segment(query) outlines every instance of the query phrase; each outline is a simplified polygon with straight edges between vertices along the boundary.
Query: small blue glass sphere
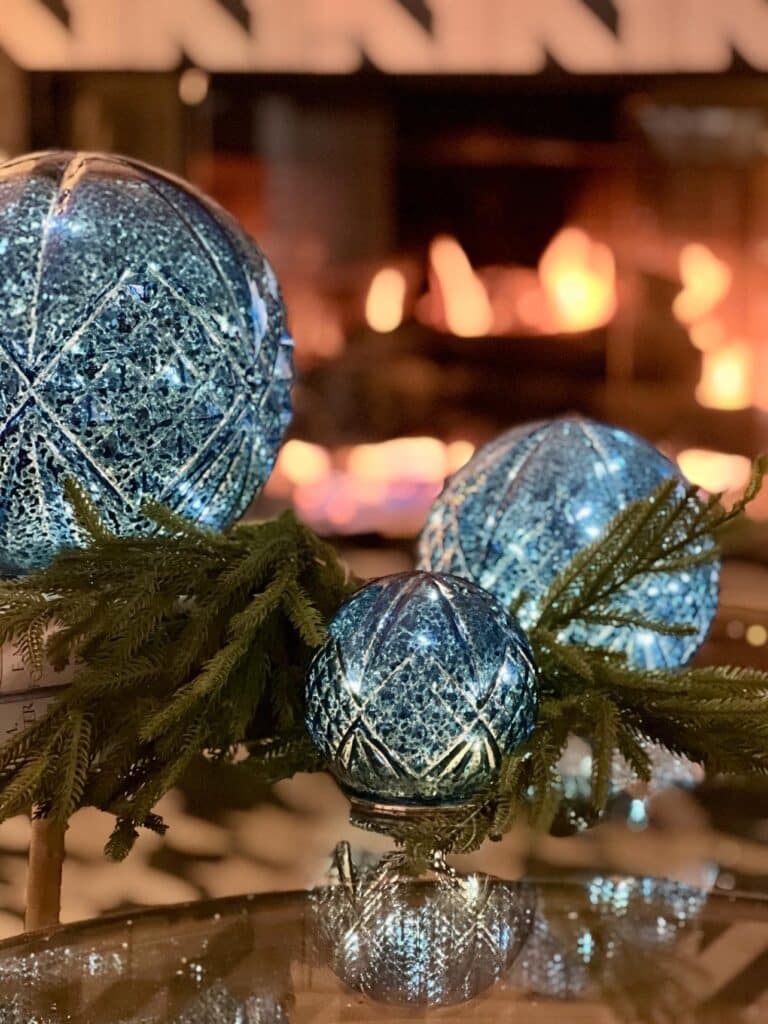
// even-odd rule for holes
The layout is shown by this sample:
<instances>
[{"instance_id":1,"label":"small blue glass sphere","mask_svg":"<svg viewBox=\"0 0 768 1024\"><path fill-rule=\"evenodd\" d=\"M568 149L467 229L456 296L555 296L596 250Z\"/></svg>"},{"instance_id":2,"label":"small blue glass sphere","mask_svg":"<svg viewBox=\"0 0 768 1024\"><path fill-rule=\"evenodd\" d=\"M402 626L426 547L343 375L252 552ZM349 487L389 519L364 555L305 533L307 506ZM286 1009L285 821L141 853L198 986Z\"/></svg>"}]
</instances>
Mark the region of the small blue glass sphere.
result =
<instances>
[{"instance_id":1,"label":"small blue glass sphere","mask_svg":"<svg viewBox=\"0 0 768 1024\"><path fill-rule=\"evenodd\" d=\"M310 735L343 788L354 797L370 802L420 805L462 803L493 778L503 755L513 750L529 736L535 724L537 706L533 658L526 637L496 599L468 581L447 575L416 572L383 577L364 586L339 609L329 627L329 638L311 662L308 675L306 722Z\"/></svg>"},{"instance_id":2,"label":"small blue glass sphere","mask_svg":"<svg viewBox=\"0 0 768 1024\"><path fill-rule=\"evenodd\" d=\"M158 499L189 518L218 529L240 516L268 476L290 416L291 348L281 296L273 271L258 248L222 209L184 183L154 169L122 157L53 151L19 158L0 166L0 469L0 572L16 573L46 564L57 550L79 539L62 494L62 480L69 475L81 481L112 528L125 535L147 529L139 508L144 498Z\"/></svg>"},{"instance_id":3,"label":"small blue glass sphere","mask_svg":"<svg viewBox=\"0 0 768 1024\"><path fill-rule=\"evenodd\" d=\"M675 477L683 488L684 478L677 468L650 444L627 431L574 416L515 427L478 451L472 459L450 479L431 509L419 543L419 565L423 568L465 576L491 592L508 607L523 592L527 597L516 613L525 629L535 623L547 587L574 556L599 538L614 516L632 501L649 496L663 481ZM649 669L679 666L688 662L704 640L717 608L720 564L716 559L695 568L637 578L628 594L612 599L611 608L650 620L694 625L695 635L669 636L642 629L573 622L560 636L564 641L605 647L625 654L633 666ZM712 542L703 540L687 550L694 554Z\"/></svg>"}]
</instances>

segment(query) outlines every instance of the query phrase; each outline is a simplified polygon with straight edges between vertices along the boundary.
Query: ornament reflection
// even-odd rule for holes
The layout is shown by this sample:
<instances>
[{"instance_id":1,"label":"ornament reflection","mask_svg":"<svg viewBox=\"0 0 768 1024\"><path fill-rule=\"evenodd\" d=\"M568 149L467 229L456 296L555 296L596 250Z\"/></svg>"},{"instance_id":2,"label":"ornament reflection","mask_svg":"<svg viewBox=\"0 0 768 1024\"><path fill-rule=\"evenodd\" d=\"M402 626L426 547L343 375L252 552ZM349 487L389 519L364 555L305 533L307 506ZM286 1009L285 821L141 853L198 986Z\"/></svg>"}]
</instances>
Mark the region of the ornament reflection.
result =
<instances>
[{"instance_id":1,"label":"ornament reflection","mask_svg":"<svg viewBox=\"0 0 768 1024\"><path fill-rule=\"evenodd\" d=\"M513 969L510 981L528 994L559 1000L600 999L614 1006L626 1020L676 1021L691 1003L697 975L690 962L676 950L678 937L694 925L708 899L704 890L673 880L619 876L609 877L595 876L582 887L538 886L535 918L529 937Z\"/></svg>"},{"instance_id":2,"label":"ornament reflection","mask_svg":"<svg viewBox=\"0 0 768 1024\"><path fill-rule=\"evenodd\" d=\"M598 1000L614 1008L621 1019L671 1022L690 1009L701 974L677 941L694 928L708 898L704 890L671 880L625 876L596 876L580 884L555 881L532 883L508 882L481 874L459 875L438 858L427 874L411 874L404 854L390 854L368 865L353 866L348 843L339 843L334 856L338 884L314 890L309 897L309 941L315 960L330 968L342 983L382 1004L436 1008L465 1002L497 985L513 999Z\"/></svg>"},{"instance_id":3,"label":"ornament reflection","mask_svg":"<svg viewBox=\"0 0 768 1024\"><path fill-rule=\"evenodd\" d=\"M483 874L460 875L438 862L428 874L416 877L409 873L404 856L392 853L371 868L353 869L347 844L340 844L335 856L341 884L313 891L310 897L310 921L317 955L345 985L382 1003L426 1007L448 1006L463 1002L490 988L506 973L524 945L533 921L534 899L532 888L522 883L504 882Z\"/></svg>"},{"instance_id":4,"label":"ornament reflection","mask_svg":"<svg viewBox=\"0 0 768 1024\"><path fill-rule=\"evenodd\" d=\"M742 1004L727 1000L709 1017L706 1007L722 973L711 957L711 936L748 923L760 956L768 927L764 902L714 895L680 882L640 877L595 875L569 882L559 873L546 880L524 883L503 881L481 874L457 874L438 860L426 874L414 876L400 853L353 867L348 843L336 850L337 884L302 892L237 897L87 922L0 943L0 1021L4 1024L64 1024L75 1021L113 1021L128 1024L266 1024L432 1018L432 1010L459 1004L451 1019L511 1019L651 1021L661 1024L703 1019L721 1024L745 1020ZM749 966L753 978L760 965L756 960ZM478 996L471 1008L461 1005Z\"/></svg>"},{"instance_id":5,"label":"ornament reflection","mask_svg":"<svg viewBox=\"0 0 768 1024\"><path fill-rule=\"evenodd\" d=\"M290 1018L288 1006L275 993L255 994L242 1001L234 997L222 982L217 981L196 1000L194 1005L174 1020L173 1024L288 1024Z\"/></svg>"}]
</instances>

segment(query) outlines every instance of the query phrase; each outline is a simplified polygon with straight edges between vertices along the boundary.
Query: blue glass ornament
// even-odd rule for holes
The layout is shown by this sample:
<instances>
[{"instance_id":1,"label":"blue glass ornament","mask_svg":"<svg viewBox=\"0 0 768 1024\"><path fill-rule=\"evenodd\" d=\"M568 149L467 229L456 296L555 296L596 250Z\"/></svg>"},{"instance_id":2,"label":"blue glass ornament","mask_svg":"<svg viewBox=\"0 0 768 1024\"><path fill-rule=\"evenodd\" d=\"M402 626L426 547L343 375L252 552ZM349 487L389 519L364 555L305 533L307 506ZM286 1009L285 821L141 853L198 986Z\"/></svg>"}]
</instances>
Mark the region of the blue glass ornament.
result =
<instances>
[{"instance_id":1,"label":"blue glass ornament","mask_svg":"<svg viewBox=\"0 0 768 1024\"><path fill-rule=\"evenodd\" d=\"M532 655L525 636L496 599L468 581L445 575L420 572L399 574L375 580L358 591L340 608L329 626L329 638L310 664L307 688L307 728L341 785L353 796L375 803L426 804L463 802L491 780L503 756L524 741L534 728L537 708Z\"/></svg>"},{"instance_id":2,"label":"blue glass ornament","mask_svg":"<svg viewBox=\"0 0 768 1024\"><path fill-rule=\"evenodd\" d=\"M450 479L432 507L419 542L419 566L454 573L475 581L508 605L524 592L526 598L516 613L525 629L536 621L542 599L554 578L578 552L599 538L613 517L632 501L649 496L665 479L676 478L684 486L684 477L672 463L648 443L627 431L574 416L515 427L478 451L470 461ZM706 635L718 605L719 564L718 560L689 569L639 577L625 593L609 602L611 608L651 620L694 625L695 635L669 636L642 629L573 622L560 636L568 642L601 646L624 653L632 665L647 669L680 666L692 658ZM692 554L712 543L706 539L688 549Z\"/></svg>"},{"instance_id":3,"label":"blue glass ornament","mask_svg":"<svg viewBox=\"0 0 768 1024\"><path fill-rule=\"evenodd\" d=\"M197 522L221 529L240 516L268 476L290 416L291 344L277 281L263 254L223 210L180 180L123 157L54 151L23 157L0 166L0 572L17 572L44 565L58 549L78 541L76 531L62 494L62 480L69 474L83 483L110 525L122 535L147 528L139 507L145 498L157 499Z\"/></svg>"}]
</instances>

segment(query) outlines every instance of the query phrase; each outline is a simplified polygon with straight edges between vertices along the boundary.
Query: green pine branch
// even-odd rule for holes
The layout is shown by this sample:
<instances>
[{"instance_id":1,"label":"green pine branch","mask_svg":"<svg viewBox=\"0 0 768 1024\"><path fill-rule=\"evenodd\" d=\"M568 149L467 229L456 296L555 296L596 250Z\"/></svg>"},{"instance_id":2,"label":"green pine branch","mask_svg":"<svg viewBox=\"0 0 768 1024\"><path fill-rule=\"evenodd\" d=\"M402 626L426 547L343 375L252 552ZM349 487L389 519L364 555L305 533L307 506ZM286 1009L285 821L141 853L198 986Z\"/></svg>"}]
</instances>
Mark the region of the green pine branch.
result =
<instances>
[{"instance_id":1,"label":"green pine branch","mask_svg":"<svg viewBox=\"0 0 768 1024\"><path fill-rule=\"evenodd\" d=\"M162 832L166 826L153 810L159 800L199 758L231 760L237 750L247 755L232 768L261 784L324 768L304 729L304 674L313 649L324 641L325 625L353 586L333 549L288 513L271 522L242 525L223 533L201 529L156 503L145 509L158 531L146 537L119 538L105 527L88 497L72 482L67 491L88 545L60 553L47 569L18 580L0 582L0 642L13 640L28 667L38 674L75 663L74 680L42 719L0 749L0 821L31 806L64 822L79 806L94 805L114 815L116 824L106 850L113 857L125 857L142 828ZM725 666L646 671L631 667L620 653L563 640L571 623L640 629L676 637L696 632L690 623L668 623L630 612L632 590L640 577L704 564L718 558L717 539L758 492L768 463L759 459L744 497L726 511L717 496L703 503L694 490L672 481L619 513L596 542L573 558L551 585L530 636L539 673L540 697L537 727L529 741L502 762L497 779L467 807L387 826L417 861L427 862L433 850L474 850L486 837L499 838L520 819L546 831L559 815L564 790L557 766L572 734L587 740L592 748L591 810L597 819L609 802L614 761L619 753L639 779L648 780L652 768L647 747L652 743L704 765L709 773L752 777L768 775L768 674Z\"/></svg>"},{"instance_id":2,"label":"green pine branch","mask_svg":"<svg viewBox=\"0 0 768 1024\"><path fill-rule=\"evenodd\" d=\"M537 664L541 697L537 726L529 741L503 761L496 783L448 823L410 823L394 827L395 838L420 857L431 842L445 848L461 841L463 849L476 847L487 837L498 839L520 820L545 831L555 820L565 795L557 766L571 734L585 739L592 747L591 810L594 821L604 812L611 794L611 776L616 755L620 753L640 781L649 781L652 766L647 748L651 743L703 765L710 775L768 776L768 673L732 667L681 668L650 671L630 667L623 655L601 648L564 642L560 637L573 622L646 630L664 635L683 636L697 632L691 624L659 622L630 611L632 587L647 573L664 573L714 561L718 556L717 538L758 493L768 467L768 456L756 460L751 480L742 498L726 511L718 494L703 503L694 489L669 480L650 497L625 507L595 543L575 556L551 584L529 636ZM621 598L619 611L612 603Z\"/></svg>"},{"instance_id":3,"label":"green pine branch","mask_svg":"<svg viewBox=\"0 0 768 1024\"><path fill-rule=\"evenodd\" d=\"M88 546L61 552L46 570L0 584L0 641L13 641L26 664L38 675L75 662L74 679L40 721L0 748L0 821L33 805L63 823L80 807L90 804L112 813L117 821L106 852L120 858L129 851L140 829L164 827L152 810L164 793L179 781L194 757L231 758L239 744L253 745L250 770L273 779L318 762L301 730L304 703L303 678L312 650L324 640L325 624L354 585L333 550L287 512L272 522L242 525L223 533L201 529L162 506L150 503L145 510L158 532L146 537L119 538L106 528L88 496L71 480L66 491ZM263 756L265 740L275 748L269 759Z\"/></svg>"},{"instance_id":4,"label":"green pine branch","mask_svg":"<svg viewBox=\"0 0 768 1024\"><path fill-rule=\"evenodd\" d=\"M572 622L619 615L610 606L611 601L631 593L632 586L645 574L677 571L716 560L719 552L714 538L739 516L759 491L768 468L768 456L761 456L755 462L751 478L743 496L727 511L721 504L722 495L715 495L705 502L700 501L695 486L686 487L673 479L665 481L650 497L633 502L616 515L600 538L577 554L552 582L541 606L537 625L551 632L557 632Z\"/></svg>"}]
</instances>

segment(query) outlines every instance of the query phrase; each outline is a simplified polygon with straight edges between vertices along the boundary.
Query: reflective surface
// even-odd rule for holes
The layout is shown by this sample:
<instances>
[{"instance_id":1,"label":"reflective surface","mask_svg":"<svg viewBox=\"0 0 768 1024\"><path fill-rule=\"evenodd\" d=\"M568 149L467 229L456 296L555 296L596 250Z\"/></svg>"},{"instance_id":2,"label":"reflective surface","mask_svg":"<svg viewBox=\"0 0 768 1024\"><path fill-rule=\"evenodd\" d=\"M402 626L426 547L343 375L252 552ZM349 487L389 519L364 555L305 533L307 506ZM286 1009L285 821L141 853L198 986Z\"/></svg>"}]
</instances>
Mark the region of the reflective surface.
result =
<instances>
[{"instance_id":1,"label":"reflective surface","mask_svg":"<svg viewBox=\"0 0 768 1024\"><path fill-rule=\"evenodd\" d=\"M523 990L559 1000L568 1000L593 994L602 988L609 1000L615 999L628 1013L652 1009L655 997L650 992L630 1006L632 986L642 962L659 974L675 963L675 944L686 930L695 927L708 897L702 890L678 882L648 878L594 876L584 887L585 906L580 911L563 913L557 898L545 887L540 887L535 919L530 936L515 967L514 978ZM695 995L681 991L678 999L671 999L668 1011L683 1012ZM685 969L683 959L670 972L673 978L679 969L682 989ZM660 991L655 998L660 1007L666 1002L666 995ZM670 960L664 961L663 952L668 952Z\"/></svg>"},{"instance_id":2,"label":"reflective surface","mask_svg":"<svg viewBox=\"0 0 768 1024\"><path fill-rule=\"evenodd\" d=\"M260 251L223 210L176 179L122 157L51 152L18 159L0 167L0 528L0 570L13 572L44 564L56 550L75 539L70 513L61 496L62 479L69 474L80 479L114 528L127 534L143 527L139 506L144 498L158 499L191 518L219 529L237 519L266 480L290 416L291 346L276 278Z\"/></svg>"},{"instance_id":3,"label":"reflective surface","mask_svg":"<svg viewBox=\"0 0 768 1024\"><path fill-rule=\"evenodd\" d=\"M412 955L428 957L441 984L431 990L432 1006L411 999L413 975L401 969L409 961L386 902L357 890L344 897L329 889L208 902L97 921L0 945L0 1021L45 1024L180 1024L199 1020L211 1024L283 1024L435 1019L441 1021L618 1022L642 1019L671 1024L743 1024L761 1020L767 1004L762 960L768 951L768 901L707 895L689 886L649 879L592 876L580 882L555 879L516 885L490 879L480 880L482 899L488 908L495 943L465 942L462 926L481 906L470 875L463 883L468 905L456 904L443 929L429 927ZM380 943L395 956L367 957L363 996L362 975L347 966L362 963L361 947L332 941L348 933L346 910L340 932L325 909L342 907L349 897L364 898L364 911L352 933ZM424 881L410 890L406 916L412 922L443 900L438 882ZM518 941L522 891L535 918L524 943ZM466 979L481 977L485 987L475 995L465 989ZM513 942L502 941L504 919L511 921ZM491 974L487 966L502 949L506 951ZM453 1008L438 1005L442 991ZM407 927L401 936L403 942L413 935Z\"/></svg>"},{"instance_id":4,"label":"reflective surface","mask_svg":"<svg viewBox=\"0 0 768 1024\"><path fill-rule=\"evenodd\" d=\"M307 725L313 738L343 786L350 793L376 802L455 802L469 797L493 776L503 754L517 747L534 729L536 705L532 656L525 636L497 600L471 583L456 577L426 573L404 573L372 581L349 599L331 621L329 638L309 667L307 695Z\"/></svg>"},{"instance_id":5,"label":"reflective surface","mask_svg":"<svg viewBox=\"0 0 768 1024\"><path fill-rule=\"evenodd\" d=\"M678 469L647 442L622 430L575 416L516 427L484 447L450 479L432 509L420 540L420 566L465 576L491 591L507 606L522 592L527 596L517 614L525 627L535 621L541 599L554 578L577 552L597 540L614 515L633 500L649 496L666 478L683 479ZM627 594L612 598L609 607L670 623L694 623L696 636L664 636L643 629L574 623L562 632L566 640L624 650L632 663L646 667L676 666L688 661L699 647L715 614L718 597L719 563L674 573L650 574L634 582Z\"/></svg>"}]
</instances>

